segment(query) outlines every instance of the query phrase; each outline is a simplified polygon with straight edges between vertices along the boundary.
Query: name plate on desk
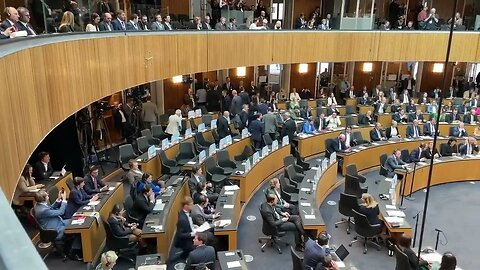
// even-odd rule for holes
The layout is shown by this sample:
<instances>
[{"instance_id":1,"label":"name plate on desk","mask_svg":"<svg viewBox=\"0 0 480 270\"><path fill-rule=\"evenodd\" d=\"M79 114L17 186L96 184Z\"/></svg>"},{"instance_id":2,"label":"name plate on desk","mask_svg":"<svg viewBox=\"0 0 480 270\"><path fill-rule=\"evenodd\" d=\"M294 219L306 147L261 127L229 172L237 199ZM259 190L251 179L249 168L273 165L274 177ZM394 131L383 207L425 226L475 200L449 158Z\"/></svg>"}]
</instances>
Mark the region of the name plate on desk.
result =
<instances>
[{"instance_id":1,"label":"name plate on desk","mask_svg":"<svg viewBox=\"0 0 480 270\"><path fill-rule=\"evenodd\" d=\"M196 117L195 116L195 111L191 110L192 111L188 111L187 118L188 116L188 119Z\"/></svg>"}]
</instances>

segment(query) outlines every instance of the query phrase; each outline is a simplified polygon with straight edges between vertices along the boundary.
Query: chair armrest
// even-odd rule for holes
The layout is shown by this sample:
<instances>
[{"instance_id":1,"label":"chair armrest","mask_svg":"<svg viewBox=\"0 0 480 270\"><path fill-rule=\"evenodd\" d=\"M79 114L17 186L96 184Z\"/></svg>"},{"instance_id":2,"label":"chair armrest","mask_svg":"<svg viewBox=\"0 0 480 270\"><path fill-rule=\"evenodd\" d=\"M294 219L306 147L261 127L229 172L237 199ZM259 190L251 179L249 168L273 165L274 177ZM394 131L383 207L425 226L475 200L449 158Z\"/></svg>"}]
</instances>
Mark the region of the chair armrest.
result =
<instances>
[{"instance_id":1,"label":"chair armrest","mask_svg":"<svg viewBox=\"0 0 480 270\"><path fill-rule=\"evenodd\" d=\"M209 170L212 174L224 174L224 169L220 167L214 167Z\"/></svg>"}]
</instances>

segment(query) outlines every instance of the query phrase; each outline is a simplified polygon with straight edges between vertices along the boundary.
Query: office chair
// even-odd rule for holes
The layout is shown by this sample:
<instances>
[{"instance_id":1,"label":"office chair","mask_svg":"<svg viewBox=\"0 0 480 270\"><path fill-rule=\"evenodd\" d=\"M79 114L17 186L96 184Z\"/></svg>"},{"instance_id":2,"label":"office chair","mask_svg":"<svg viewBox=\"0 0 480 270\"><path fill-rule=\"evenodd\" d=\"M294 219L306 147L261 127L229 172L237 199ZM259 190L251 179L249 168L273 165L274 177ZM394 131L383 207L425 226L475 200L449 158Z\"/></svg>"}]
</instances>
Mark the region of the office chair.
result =
<instances>
[{"instance_id":1,"label":"office chair","mask_svg":"<svg viewBox=\"0 0 480 270\"><path fill-rule=\"evenodd\" d=\"M453 127L449 127L449 135L450 137L454 137L455 135L454 136L454 131L455 127L451 126Z\"/></svg>"},{"instance_id":2,"label":"office chair","mask_svg":"<svg viewBox=\"0 0 480 270\"><path fill-rule=\"evenodd\" d=\"M381 246L371 240L377 237L381 234L382 230L381 224L371 225L368 220L366 216L362 214L355 210L352 210L354 215L354 225L357 236L353 239L356 239L349 243L350 248L354 242L355 243L363 239L363 243L364 249L363 253L366 254L368 250L367 247L368 242L376 246L377 250L381 250Z\"/></svg>"},{"instance_id":3,"label":"office chair","mask_svg":"<svg viewBox=\"0 0 480 270\"><path fill-rule=\"evenodd\" d=\"M353 107L355 106L350 105L346 105L346 114L349 115L355 114L357 113L355 108Z\"/></svg>"},{"instance_id":4,"label":"office chair","mask_svg":"<svg viewBox=\"0 0 480 270\"><path fill-rule=\"evenodd\" d=\"M198 132L194 135L196 142L196 144L202 148L208 149L210 145L214 143L214 142L207 140L204 138L203 133L199 132Z\"/></svg>"},{"instance_id":5,"label":"office chair","mask_svg":"<svg viewBox=\"0 0 480 270\"><path fill-rule=\"evenodd\" d=\"M181 166L178 166L177 162L168 158L163 150L159 150L159 155L162 167L162 173L168 174L169 175L173 175L178 174L181 170Z\"/></svg>"},{"instance_id":6,"label":"office chair","mask_svg":"<svg viewBox=\"0 0 480 270\"><path fill-rule=\"evenodd\" d=\"M145 129L141 131L141 135L146 137L149 145L159 145L161 144L161 140L158 138L154 138L151 130L149 129Z\"/></svg>"},{"instance_id":7,"label":"office chair","mask_svg":"<svg viewBox=\"0 0 480 270\"><path fill-rule=\"evenodd\" d=\"M236 163L234 161L230 160L228 151L226 150L220 150L216 152L217 161L218 165L219 166L223 168L230 168L232 171L236 169L237 167Z\"/></svg>"},{"instance_id":8,"label":"office chair","mask_svg":"<svg viewBox=\"0 0 480 270\"><path fill-rule=\"evenodd\" d=\"M267 245L275 248L282 255L282 251L279 245L281 242L282 244L280 237L285 236L287 232L282 232L278 231L276 226L270 226L260 208L259 210L261 214L262 218L262 233L267 236L263 237L259 237L258 239L259 243L262 243L262 241L266 241L261 247L261 251L264 252L264 249Z\"/></svg>"},{"instance_id":9,"label":"office chair","mask_svg":"<svg viewBox=\"0 0 480 270\"><path fill-rule=\"evenodd\" d=\"M385 177L388 177L388 171L384 166L387 159L388 158L387 154L383 154L379 157L380 161L380 167L379 174ZM377 184L381 181L379 180L375 180L375 184Z\"/></svg>"},{"instance_id":10,"label":"office chair","mask_svg":"<svg viewBox=\"0 0 480 270\"><path fill-rule=\"evenodd\" d=\"M303 259L304 259L302 255L298 254L294 249L292 245L290 248L291 258L292 256L293 268L291 269L296 270L303 270Z\"/></svg>"},{"instance_id":11,"label":"office chair","mask_svg":"<svg viewBox=\"0 0 480 270\"><path fill-rule=\"evenodd\" d=\"M298 184L297 185L297 186L302 182L305 175L297 173L294 168L293 165L288 165L287 167L287 171L288 175L286 175L290 180Z\"/></svg>"},{"instance_id":12,"label":"office chair","mask_svg":"<svg viewBox=\"0 0 480 270\"><path fill-rule=\"evenodd\" d=\"M245 160L254 154L254 151L252 146L250 145L246 145L244 148L244 149L240 155L236 155L234 158L235 161L243 161Z\"/></svg>"},{"instance_id":13,"label":"office chair","mask_svg":"<svg viewBox=\"0 0 480 270\"><path fill-rule=\"evenodd\" d=\"M408 256L396 245L394 246L395 250L396 263L395 270L409 270L413 269L411 268Z\"/></svg>"},{"instance_id":14,"label":"office chair","mask_svg":"<svg viewBox=\"0 0 480 270\"><path fill-rule=\"evenodd\" d=\"M165 134L161 125L154 125L150 127L152 128L151 129L152 137L157 139L161 141L162 140L166 138L168 138L168 135L166 133Z\"/></svg>"},{"instance_id":15,"label":"office chair","mask_svg":"<svg viewBox=\"0 0 480 270\"><path fill-rule=\"evenodd\" d=\"M198 128L198 127L195 123L194 118L189 118L188 120L190 124L190 128L192 129L192 132L197 130Z\"/></svg>"},{"instance_id":16,"label":"office chair","mask_svg":"<svg viewBox=\"0 0 480 270\"><path fill-rule=\"evenodd\" d=\"M59 190L57 187L58 186L51 186L48 191L49 198L50 204L54 204L58 196Z\"/></svg>"},{"instance_id":17,"label":"office chair","mask_svg":"<svg viewBox=\"0 0 480 270\"><path fill-rule=\"evenodd\" d=\"M261 137L263 137L263 142L264 140L265 145L270 147L272 145L273 141L270 135L269 134L265 134Z\"/></svg>"},{"instance_id":18,"label":"office chair","mask_svg":"<svg viewBox=\"0 0 480 270\"><path fill-rule=\"evenodd\" d=\"M113 234L111 230L110 224L103 219L103 224L105 229L106 235L106 244L107 250L112 250L116 252L119 258L123 258L133 263L136 256L138 252L137 246L137 242L129 242L128 235L120 237Z\"/></svg>"},{"instance_id":19,"label":"office chair","mask_svg":"<svg viewBox=\"0 0 480 270\"><path fill-rule=\"evenodd\" d=\"M282 174L283 175L280 175L279 179L281 186L281 188L288 192L289 193L294 193L298 194L299 189L298 188L296 183L291 181Z\"/></svg>"},{"instance_id":20,"label":"office chair","mask_svg":"<svg viewBox=\"0 0 480 270\"><path fill-rule=\"evenodd\" d=\"M338 225L345 223L347 223L347 231L346 229L347 234L350 234L350 224L354 224L353 218L354 216L353 210L358 210L359 208L358 200L356 196L343 193L340 193L340 198L338 203L338 207L339 213L348 218L341 218L341 221L335 223L335 228L338 228Z\"/></svg>"},{"instance_id":21,"label":"office chair","mask_svg":"<svg viewBox=\"0 0 480 270\"><path fill-rule=\"evenodd\" d=\"M134 197L131 196L132 193L136 193L136 189L135 187L135 191L130 194L127 194L125 198L124 205L124 209L126 210L127 214L127 219L129 223L137 223L139 222L138 219L130 214L134 204ZM134 186L136 187L136 183ZM132 187L133 189L133 184Z\"/></svg>"},{"instance_id":22,"label":"office chair","mask_svg":"<svg viewBox=\"0 0 480 270\"><path fill-rule=\"evenodd\" d=\"M365 140L363 137L361 132L359 131L353 131L352 134L353 141L357 144L355 145L360 145L369 143L369 141Z\"/></svg>"},{"instance_id":23,"label":"office chair","mask_svg":"<svg viewBox=\"0 0 480 270\"><path fill-rule=\"evenodd\" d=\"M346 174L351 175L357 177L357 180L361 183L365 183L366 179L366 177L358 174L358 170L357 169L356 164L350 164L346 166Z\"/></svg>"},{"instance_id":24,"label":"office chair","mask_svg":"<svg viewBox=\"0 0 480 270\"><path fill-rule=\"evenodd\" d=\"M297 204L298 202L298 192L296 193L291 193L285 190L281 184L280 189L281 197L286 201L291 204Z\"/></svg>"},{"instance_id":25,"label":"office chair","mask_svg":"<svg viewBox=\"0 0 480 270\"><path fill-rule=\"evenodd\" d=\"M408 149L405 149L401 150L401 160L405 162L406 163L410 163L410 154Z\"/></svg>"},{"instance_id":26,"label":"office chair","mask_svg":"<svg viewBox=\"0 0 480 270\"><path fill-rule=\"evenodd\" d=\"M299 102L299 107L302 108L307 108L308 106L308 100L306 99L301 99Z\"/></svg>"},{"instance_id":27,"label":"office chair","mask_svg":"<svg viewBox=\"0 0 480 270\"><path fill-rule=\"evenodd\" d=\"M335 139L331 138L329 138L325 140L325 158L330 158L330 156L332 153L328 150L328 146L333 143L334 143Z\"/></svg>"},{"instance_id":28,"label":"office chair","mask_svg":"<svg viewBox=\"0 0 480 270\"><path fill-rule=\"evenodd\" d=\"M299 152L297 147L293 147L292 154L295 158L296 156L296 164L301 167L302 167L304 171L308 171L310 168L310 164L304 161L304 158L302 158Z\"/></svg>"},{"instance_id":29,"label":"office chair","mask_svg":"<svg viewBox=\"0 0 480 270\"><path fill-rule=\"evenodd\" d=\"M208 182L209 181L213 183L215 191L220 190L222 185L223 185L228 178L228 176L227 176L224 168L218 166L212 156L205 159L206 174L206 178Z\"/></svg>"},{"instance_id":30,"label":"office chair","mask_svg":"<svg viewBox=\"0 0 480 270\"><path fill-rule=\"evenodd\" d=\"M183 166L183 165L187 164L190 160L194 159L196 155L194 151L194 146L192 142L181 142L179 145L179 152L176 157L176 160L178 164Z\"/></svg>"},{"instance_id":31,"label":"office chair","mask_svg":"<svg viewBox=\"0 0 480 270\"><path fill-rule=\"evenodd\" d=\"M316 99L316 107L322 107L325 103L325 99Z\"/></svg>"},{"instance_id":32,"label":"office chair","mask_svg":"<svg viewBox=\"0 0 480 270\"><path fill-rule=\"evenodd\" d=\"M209 127L211 126L211 122L213 119L212 115L208 114L203 114L201 117L202 121L205 125L205 127Z\"/></svg>"},{"instance_id":33,"label":"office chair","mask_svg":"<svg viewBox=\"0 0 480 270\"><path fill-rule=\"evenodd\" d=\"M359 123L362 123L364 118L365 118L365 115L363 114L358 114L357 118L357 122L360 126L361 124Z\"/></svg>"},{"instance_id":34,"label":"office chair","mask_svg":"<svg viewBox=\"0 0 480 270\"><path fill-rule=\"evenodd\" d=\"M128 163L130 159L135 159L139 156L134 152L133 146L130 144L125 144L120 146L119 147L119 155L118 162L121 167L124 171L128 171L129 169Z\"/></svg>"},{"instance_id":35,"label":"office chair","mask_svg":"<svg viewBox=\"0 0 480 270\"><path fill-rule=\"evenodd\" d=\"M284 157L284 164L285 172L284 172L288 177L288 173L286 169L289 165L293 165L295 172L299 173L300 174L304 174L305 172L304 168L298 165L297 165L295 156L290 155L286 155L288 156Z\"/></svg>"},{"instance_id":36,"label":"office chair","mask_svg":"<svg viewBox=\"0 0 480 270\"><path fill-rule=\"evenodd\" d=\"M212 135L214 139L215 143L215 144L219 144L220 139L218 133L216 129L212 129L211 132L212 130Z\"/></svg>"},{"instance_id":37,"label":"office chair","mask_svg":"<svg viewBox=\"0 0 480 270\"><path fill-rule=\"evenodd\" d=\"M71 192L74 188L73 178L68 178L66 181L67 186L70 190Z\"/></svg>"},{"instance_id":38,"label":"office chair","mask_svg":"<svg viewBox=\"0 0 480 270\"><path fill-rule=\"evenodd\" d=\"M35 211L33 207L30 210L30 215L35 222L36 226L38 227L39 231L40 240L37 246L42 252L45 252L45 255L41 258L44 260L57 249L57 250L63 257L63 259L66 259L66 256L56 244L55 241L58 234L56 230L57 229L44 229L37 220L35 215Z\"/></svg>"},{"instance_id":39,"label":"office chair","mask_svg":"<svg viewBox=\"0 0 480 270\"><path fill-rule=\"evenodd\" d=\"M354 120L352 115L347 115L345 118L345 124L348 128L348 126L353 126L354 124Z\"/></svg>"},{"instance_id":40,"label":"office chair","mask_svg":"<svg viewBox=\"0 0 480 270\"><path fill-rule=\"evenodd\" d=\"M358 197L356 198L361 198L363 193L365 193L368 191L368 187L362 187L361 188L359 179L355 176L347 174L346 173L345 180L345 186L344 193Z\"/></svg>"},{"instance_id":41,"label":"office chair","mask_svg":"<svg viewBox=\"0 0 480 270\"><path fill-rule=\"evenodd\" d=\"M148 140L146 136L143 136L136 138L138 152L140 152L142 154L147 152L150 145L149 146Z\"/></svg>"}]
</instances>

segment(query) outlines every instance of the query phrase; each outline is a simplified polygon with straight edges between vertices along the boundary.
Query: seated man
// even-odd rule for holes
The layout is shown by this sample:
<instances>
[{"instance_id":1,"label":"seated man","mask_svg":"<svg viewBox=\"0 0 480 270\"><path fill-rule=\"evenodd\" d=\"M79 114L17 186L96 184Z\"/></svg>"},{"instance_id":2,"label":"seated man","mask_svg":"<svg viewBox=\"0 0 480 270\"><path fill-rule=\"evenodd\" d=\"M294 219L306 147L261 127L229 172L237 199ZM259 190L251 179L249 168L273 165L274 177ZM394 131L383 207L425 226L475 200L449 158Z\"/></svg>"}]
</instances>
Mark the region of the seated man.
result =
<instances>
[{"instance_id":1,"label":"seated man","mask_svg":"<svg viewBox=\"0 0 480 270\"><path fill-rule=\"evenodd\" d=\"M217 218L222 214L218 213L206 213L205 210L209 206L209 202L208 197L204 195L200 195L197 200L197 201L193 206L191 212L191 216L193 224L200 226L206 222L212 223L213 220Z\"/></svg>"},{"instance_id":2,"label":"seated man","mask_svg":"<svg viewBox=\"0 0 480 270\"><path fill-rule=\"evenodd\" d=\"M278 178L274 178L269 181L270 186L268 190L267 188L266 195L272 194L277 197L277 203L275 207L280 211L289 213L291 215L299 215L299 211L297 206L290 204L283 199L282 200L280 188L280 183Z\"/></svg>"},{"instance_id":3,"label":"seated man","mask_svg":"<svg viewBox=\"0 0 480 270\"><path fill-rule=\"evenodd\" d=\"M421 136L419 124L419 122L418 120L414 120L412 125L407 126L406 133L406 137L409 138L417 138Z\"/></svg>"},{"instance_id":4,"label":"seated man","mask_svg":"<svg viewBox=\"0 0 480 270\"><path fill-rule=\"evenodd\" d=\"M203 174L203 170L201 166L195 166L192 171L192 175L189 180L189 182L188 182L191 195L193 195L194 191L196 191L198 183L206 183L207 190L207 194L206 194L209 199L210 202L215 203L217 200L219 195L213 191L213 186L211 182L207 182L205 177L201 174Z\"/></svg>"},{"instance_id":5,"label":"seated man","mask_svg":"<svg viewBox=\"0 0 480 270\"><path fill-rule=\"evenodd\" d=\"M130 243L131 242L139 242L144 248L145 246L144 242L140 240L141 233L141 229L136 227L140 225L136 223L127 223L124 216L125 210L122 204L117 204L113 206L112 211L108 219L108 223L110 227L112 234L118 237L123 237L127 236Z\"/></svg>"},{"instance_id":6,"label":"seated man","mask_svg":"<svg viewBox=\"0 0 480 270\"><path fill-rule=\"evenodd\" d=\"M272 227L276 227L278 231L291 231L295 232L295 241L296 245L295 249L299 251L303 251L303 243L302 238L305 233L303 229L303 225L299 216L295 215L291 215L285 212L278 211L275 206L279 202L276 196L272 194L268 194L266 202L262 203L260 210L263 220L268 223Z\"/></svg>"},{"instance_id":7,"label":"seated man","mask_svg":"<svg viewBox=\"0 0 480 270\"><path fill-rule=\"evenodd\" d=\"M414 122L414 120L418 120L420 122L424 120L423 118L423 114L422 114L421 110L418 110L414 113L410 113L408 117L408 122Z\"/></svg>"},{"instance_id":8,"label":"seated man","mask_svg":"<svg viewBox=\"0 0 480 270\"><path fill-rule=\"evenodd\" d=\"M65 211L64 218L68 219L72 217L74 213L84 206L88 205L88 203L99 200L98 194L93 195L88 195L84 189L85 183L84 179L80 177L75 177L74 181L74 189L70 192L67 206Z\"/></svg>"},{"instance_id":9,"label":"seated man","mask_svg":"<svg viewBox=\"0 0 480 270\"><path fill-rule=\"evenodd\" d=\"M426 146L426 144L422 142L423 143L420 143L419 147L412 150L410 154L410 160L413 162L417 162L424 161L424 159L422 156L424 150Z\"/></svg>"},{"instance_id":10,"label":"seated man","mask_svg":"<svg viewBox=\"0 0 480 270\"><path fill-rule=\"evenodd\" d=\"M423 132L425 136L434 136L437 132L437 136L439 132L437 131L436 130L436 122L435 118L432 118L429 122L425 123L423 127Z\"/></svg>"},{"instance_id":11,"label":"seated man","mask_svg":"<svg viewBox=\"0 0 480 270\"><path fill-rule=\"evenodd\" d=\"M40 190L35 194L35 198L36 204L34 208L35 217L42 228L47 229L54 229L58 232L56 240L62 240L64 236L64 230L69 221L68 219L63 219L62 216L64 215L67 204L66 195L64 191L59 191L58 197L54 204L50 205L49 203L49 197L48 193L44 190Z\"/></svg>"},{"instance_id":12,"label":"seated man","mask_svg":"<svg viewBox=\"0 0 480 270\"><path fill-rule=\"evenodd\" d=\"M375 142L376 141L381 141L386 140L386 138L383 134L381 130L381 123L377 122L375 125L375 126L370 132L370 137L371 141Z\"/></svg>"},{"instance_id":13,"label":"seated man","mask_svg":"<svg viewBox=\"0 0 480 270\"><path fill-rule=\"evenodd\" d=\"M326 142L328 142L326 146L326 153L325 157L328 158L330 157L330 154L338 152L344 153L346 152L350 152L351 150L351 148L347 148L345 144L345 140L346 140L345 134L341 134L335 139L333 139L329 141Z\"/></svg>"},{"instance_id":14,"label":"seated man","mask_svg":"<svg viewBox=\"0 0 480 270\"><path fill-rule=\"evenodd\" d=\"M197 232L193 239L193 244L196 248L190 252L186 261L185 270L193 270L197 269L191 265L199 265L204 264L208 267L214 267L208 269L214 269L215 265L216 254L215 253L215 249L211 246L206 245L207 239L207 235L201 232Z\"/></svg>"},{"instance_id":15,"label":"seated man","mask_svg":"<svg viewBox=\"0 0 480 270\"><path fill-rule=\"evenodd\" d=\"M426 146L426 148L422 153L421 157L427 159L431 159L432 155L436 158L440 157L440 155L437 150L438 149L433 149L433 142L429 142Z\"/></svg>"},{"instance_id":16,"label":"seated man","mask_svg":"<svg viewBox=\"0 0 480 270\"><path fill-rule=\"evenodd\" d=\"M143 175L143 173L139 168L138 162L137 161L132 159L133 160L129 160L128 164L129 166L129 170L127 174L126 173L126 178L127 178L130 185L132 185L137 182L140 181Z\"/></svg>"},{"instance_id":17,"label":"seated man","mask_svg":"<svg viewBox=\"0 0 480 270\"><path fill-rule=\"evenodd\" d=\"M406 169L409 167L408 166L405 162L401 160L401 151L398 149L396 149L391 156L389 156L385 162L384 168L385 167L386 168L388 177L392 178L393 177L394 177L396 173L395 172L396 169ZM397 175L397 179L401 179L401 175Z\"/></svg>"},{"instance_id":18,"label":"seated man","mask_svg":"<svg viewBox=\"0 0 480 270\"><path fill-rule=\"evenodd\" d=\"M470 155L477 154L479 151L479 149L477 145L476 144L476 139L473 137L468 137L464 144L460 145L459 150L460 155Z\"/></svg>"},{"instance_id":19,"label":"seated man","mask_svg":"<svg viewBox=\"0 0 480 270\"><path fill-rule=\"evenodd\" d=\"M447 114L445 118L446 118L445 121L449 123L451 123L455 121L460 121L460 114L458 113L458 109L456 108L454 108L451 114Z\"/></svg>"},{"instance_id":20,"label":"seated man","mask_svg":"<svg viewBox=\"0 0 480 270\"><path fill-rule=\"evenodd\" d=\"M463 122L459 122L457 127L454 127L452 136L459 138L463 137L467 137L468 135L468 134L464 126L464 124Z\"/></svg>"},{"instance_id":21,"label":"seated man","mask_svg":"<svg viewBox=\"0 0 480 270\"><path fill-rule=\"evenodd\" d=\"M454 156L458 155L458 152L457 139L452 137L452 138L449 139L447 143L444 143L440 145L440 152L441 156Z\"/></svg>"},{"instance_id":22,"label":"seated man","mask_svg":"<svg viewBox=\"0 0 480 270\"><path fill-rule=\"evenodd\" d=\"M475 123L477 119L476 112L476 108L471 108L469 112L465 114L463 118L463 122L467 124L473 124Z\"/></svg>"},{"instance_id":23,"label":"seated man","mask_svg":"<svg viewBox=\"0 0 480 270\"><path fill-rule=\"evenodd\" d=\"M367 111L367 113L362 117L361 118L359 124L362 125L367 125L374 124L375 122L374 117L373 119L372 113L371 111Z\"/></svg>"},{"instance_id":24,"label":"seated man","mask_svg":"<svg viewBox=\"0 0 480 270\"><path fill-rule=\"evenodd\" d=\"M311 269L315 269L319 264L323 265L325 261L325 256L330 254L330 250L328 246L329 236L325 233L320 233L316 239L308 239L305 244L304 259L303 261L304 265L304 269L310 270Z\"/></svg>"},{"instance_id":25,"label":"seated man","mask_svg":"<svg viewBox=\"0 0 480 270\"><path fill-rule=\"evenodd\" d=\"M91 166L89 169L89 174L85 175L84 180L85 180L85 184L84 188L86 193L90 195L103 192L108 190L109 186L104 184L102 180L99 176L99 168L96 166Z\"/></svg>"}]
</instances>

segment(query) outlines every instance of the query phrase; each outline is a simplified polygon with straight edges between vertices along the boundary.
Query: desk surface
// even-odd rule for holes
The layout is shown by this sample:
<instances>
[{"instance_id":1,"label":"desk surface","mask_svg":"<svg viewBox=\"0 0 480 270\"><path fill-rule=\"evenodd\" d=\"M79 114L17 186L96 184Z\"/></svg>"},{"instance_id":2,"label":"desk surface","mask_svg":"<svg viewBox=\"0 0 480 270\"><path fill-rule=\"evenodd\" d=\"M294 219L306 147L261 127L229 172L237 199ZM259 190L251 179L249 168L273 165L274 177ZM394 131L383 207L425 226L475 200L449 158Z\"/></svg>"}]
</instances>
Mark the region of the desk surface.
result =
<instances>
[{"instance_id":1,"label":"desk surface","mask_svg":"<svg viewBox=\"0 0 480 270\"><path fill-rule=\"evenodd\" d=\"M230 231L237 230L240 217L240 209L241 207L239 199L240 197L240 190L228 191L225 190L225 187L223 187L220 193L217 201L215 211L222 213L221 217L217 220L230 220L231 224L222 228L218 227L215 228L215 234L226 231Z\"/></svg>"},{"instance_id":2,"label":"desk surface","mask_svg":"<svg viewBox=\"0 0 480 270\"><path fill-rule=\"evenodd\" d=\"M217 256L220 264L220 269L224 270L233 269L239 269L246 270L248 269L247 265L245 261L245 257L243 256L243 252L240 250L236 250L234 251L225 251L217 252ZM240 265L239 267L229 267L229 264L233 264Z\"/></svg>"}]
</instances>

